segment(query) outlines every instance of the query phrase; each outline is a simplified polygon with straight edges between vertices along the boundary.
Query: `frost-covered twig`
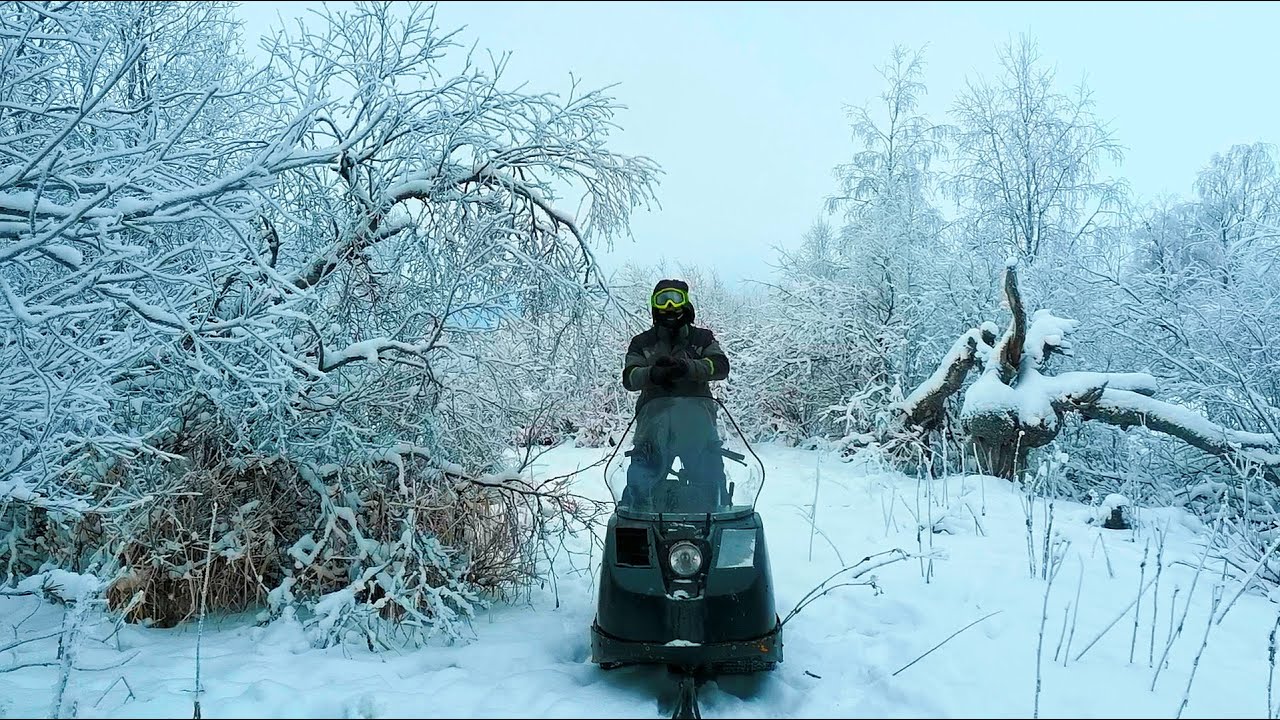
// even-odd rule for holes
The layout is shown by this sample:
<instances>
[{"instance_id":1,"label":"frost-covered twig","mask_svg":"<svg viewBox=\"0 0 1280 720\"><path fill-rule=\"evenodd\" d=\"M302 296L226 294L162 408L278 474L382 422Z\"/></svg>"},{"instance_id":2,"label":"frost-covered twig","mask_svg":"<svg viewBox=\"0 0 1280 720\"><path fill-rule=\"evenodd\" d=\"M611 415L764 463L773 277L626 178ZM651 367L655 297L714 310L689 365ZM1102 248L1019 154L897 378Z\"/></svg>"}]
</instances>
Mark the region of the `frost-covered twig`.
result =
<instances>
[{"instance_id":1,"label":"frost-covered twig","mask_svg":"<svg viewBox=\"0 0 1280 720\"><path fill-rule=\"evenodd\" d=\"M940 648L952 639L971 627L989 618L1002 612L1002 610L997 610L978 619L957 630L906 665L893 672L891 676L896 676Z\"/></svg>"},{"instance_id":2,"label":"frost-covered twig","mask_svg":"<svg viewBox=\"0 0 1280 720\"><path fill-rule=\"evenodd\" d=\"M1224 606L1221 613L1216 620L1219 625L1239 598L1249 587L1251 583L1265 564L1267 559L1280 545L1280 535L1266 548L1252 569L1241 582L1238 590Z\"/></svg>"},{"instance_id":3,"label":"frost-covered twig","mask_svg":"<svg viewBox=\"0 0 1280 720\"><path fill-rule=\"evenodd\" d=\"M1066 632L1073 605L1070 601L1064 608L1062 624L1058 641L1055 649L1055 653L1053 659L1056 664L1060 656L1066 636Z\"/></svg>"},{"instance_id":4,"label":"frost-covered twig","mask_svg":"<svg viewBox=\"0 0 1280 720\"><path fill-rule=\"evenodd\" d=\"M1217 584L1213 587L1212 600L1206 621L1206 628L1202 639L1202 643L1197 652L1193 661L1187 684L1175 717L1180 718L1185 710L1189 702L1192 685L1209 638L1210 633L1214 625L1214 619L1222 599L1223 585ZM1224 579L1225 577L1225 563L1224 565Z\"/></svg>"},{"instance_id":5,"label":"frost-covered twig","mask_svg":"<svg viewBox=\"0 0 1280 720\"><path fill-rule=\"evenodd\" d=\"M828 534L820 527L815 524L812 524L813 529L818 536L823 538L831 548L841 566L845 564L842 557L842 553ZM808 509L802 506L793 506L798 513L807 520L809 518Z\"/></svg>"},{"instance_id":6,"label":"frost-covered twig","mask_svg":"<svg viewBox=\"0 0 1280 720\"><path fill-rule=\"evenodd\" d=\"M98 700L94 704L95 709L117 684L123 682L128 692L124 702L137 698L124 676L120 676L107 687L100 696Z\"/></svg>"},{"instance_id":7,"label":"frost-covered twig","mask_svg":"<svg viewBox=\"0 0 1280 720\"><path fill-rule=\"evenodd\" d=\"M859 578L875 570L890 564L910 559L913 555L901 549L894 549L865 557L857 563L842 568L833 573L821 583L806 593L797 604L782 620L783 626L809 604L836 587L843 587L860 584L865 585L874 583L874 578L865 583L851 583L847 581ZM835 586L828 586L829 582L849 572L843 582Z\"/></svg>"},{"instance_id":8,"label":"frost-covered twig","mask_svg":"<svg viewBox=\"0 0 1280 720\"><path fill-rule=\"evenodd\" d=\"M1157 549L1155 582L1152 605L1151 629L1148 652L1148 666L1152 667L1154 663L1154 645L1158 616L1158 607L1159 589L1163 566L1163 556L1169 521L1167 520L1164 529L1157 528Z\"/></svg>"},{"instance_id":9,"label":"frost-covered twig","mask_svg":"<svg viewBox=\"0 0 1280 720\"><path fill-rule=\"evenodd\" d=\"M1056 557L1050 557L1045 561L1053 566L1049 570L1043 598L1041 619L1038 632L1034 699L1033 708L1033 717L1038 718L1040 697L1042 686L1042 663L1045 625L1048 619L1048 606L1052 585L1063 564L1061 554Z\"/></svg>"},{"instance_id":10,"label":"frost-covered twig","mask_svg":"<svg viewBox=\"0 0 1280 720\"><path fill-rule=\"evenodd\" d=\"M0 653L4 653L28 643L41 641L61 636L63 632L61 629L60 631L17 640L0 647Z\"/></svg>"},{"instance_id":11,"label":"frost-covered twig","mask_svg":"<svg viewBox=\"0 0 1280 720\"><path fill-rule=\"evenodd\" d=\"M1047 579L1052 559L1050 552L1050 548L1054 516L1054 503L1050 500L1046 516L1046 523L1043 542L1041 570L1041 579Z\"/></svg>"},{"instance_id":12,"label":"frost-covered twig","mask_svg":"<svg viewBox=\"0 0 1280 720\"><path fill-rule=\"evenodd\" d=\"M206 615L209 580L209 575L212 565L212 556L214 544L214 536L217 520L217 501L212 502L210 525L206 549L203 578L201 585L201 593L195 652L195 676L193 710L193 720L201 720L201 697L203 689L201 680L201 649L204 623Z\"/></svg>"},{"instance_id":13,"label":"frost-covered twig","mask_svg":"<svg viewBox=\"0 0 1280 720\"><path fill-rule=\"evenodd\" d=\"M1213 533L1206 545L1196 569L1185 603L1182 615L1178 618L1176 630L1171 627L1170 635L1162 655L1161 662L1156 666L1150 688L1153 692L1159 676L1166 663L1170 651L1175 640L1181 633L1194 596L1194 592L1204 568L1210 549L1219 535L1224 524L1226 515L1227 503L1223 502L1220 507L1218 520ZM1171 604L1171 624L1173 620L1173 609ZM1216 602L1214 608L1216 613Z\"/></svg>"},{"instance_id":14,"label":"frost-covered twig","mask_svg":"<svg viewBox=\"0 0 1280 720\"><path fill-rule=\"evenodd\" d=\"M810 532L808 546L808 561L812 562L813 539L815 534L817 505L821 480L821 469L822 451L815 453L814 493L810 508L809 516Z\"/></svg>"},{"instance_id":15,"label":"frost-covered twig","mask_svg":"<svg viewBox=\"0 0 1280 720\"><path fill-rule=\"evenodd\" d=\"M1154 582L1154 580L1143 586L1135 598L1110 622L1079 652L1073 660L1077 662L1113 627L1135 606Z\"/></svg>"},{"instance_id":16,"label":"frost-covered twig","mask_svg":"<svg viewBox=\"0 0 1280 720\"><path fill-rule=\"evenodd\" d=\"M87 610L88 598L83 595L64 612L62 631L59 636L58 663L60 670L55 684L50 717L55 718L64 717L65 696L71 674L76 669L75 665L79 650L80 640L80 628ZM74 701L68 715L75 716L75 704Z\"/></svg>"},{"instance_id":17,"label":"frost-covered twig","mask_svg":"<svg viewBox=\"0 0 1280 720\"><path fill-rule=\"evenodd\" d=\"M1102 548L1105 562L1109 578L1114 579L1115 575L1114 569L1109 555L1109 551L1104 537L1102 534L1098 534L1095 541L1095 545L1100 545Z\"/></svg>"},{"instance_id":18,"label":"frost-covered twig","mask_svg":"<svg viewBox=\"0 0 1280 720\"><path fill-rule=\"evenodd\" d=\"M32 667L47 667L60 666L63 664L58 661L34 661L32 662L22 663L2 668L0 668L0 672L6 673Z\"/></svg>"},{"instance_id":19,"label":"frost-covered twig","mask_svg":"<svg viewBox=\"0 0 1280 720\"><path fill-rule=\"evenodd\" d=\"M1138 603L1135 608L1133 630L1131 637L1131 643L1129 657L1129 662L1132 663L1136 645L1136 638L1140 622L1140 613L1141 603ZM1139 589L1143 586L1145 578L1145 572L1150 546L1149 540L1144 549L1143 557L1140 566Z\"/></svg>"},{"instance_id":20,"label":"frost-covered twig","mask_svg":"<svg viewBox=\"0 0 1280 720\"><path fill-rule=\"evenodd\" d=\"M1277 618L1268 636L1268 670L1269 668L1267 683L1267 716L1269 720L1275 716L1273 701L1273 687L1276 663L1277 639L1277 630L1280 629L1280 617Z\"/></svg>"},{"instance_id":21,"label":"frost-covered twig","mask_svg":"<svg viewBox=\"0 0 1280 720\"><path fill-rule=\"evenodd\" d=\"M1176 583L1171 596L1170 604L1169 621L1167 628L1166 644L1171 645L1174 638L1174 632L1176 617L1176 613L1174 609L1176 605L1176 598L1181 589ZM1162 665L1167 667L1167 661L1162 655Z\"/></svg>"},{"instance_id":22,"label":"frost-covered twig","mask_svg":"<svg viewBox=\"0 0 1280 720\"><path fill-rule=\"evenodd\" d=\"M1029 482L1023 479L1023 492L1019 498L1023 505L1024 514L1025 538L1027 553L1029 576L1035 579L1036 573L1035 545L1033 528L1034 520L1034 499L1033 490Z\"/></svg>"},{"instance_id":23,"label":"frost-covered twig","mask_svg":"<svg viewBox=\"0 0 1280 720\"><path fill-rule=\"evenodd\" d=\"M1083 557L1078 554L1080 561L1080 572L1078 580L1077 591L1073 605L1071 627L1067 642L1063 656L1063 665L1066 666L1070 653L1071 646L1078 623L1078 615L1080 603L1080 597L1082 589L1084 572L1084 564Z\"/></svg>"}]
</instances>

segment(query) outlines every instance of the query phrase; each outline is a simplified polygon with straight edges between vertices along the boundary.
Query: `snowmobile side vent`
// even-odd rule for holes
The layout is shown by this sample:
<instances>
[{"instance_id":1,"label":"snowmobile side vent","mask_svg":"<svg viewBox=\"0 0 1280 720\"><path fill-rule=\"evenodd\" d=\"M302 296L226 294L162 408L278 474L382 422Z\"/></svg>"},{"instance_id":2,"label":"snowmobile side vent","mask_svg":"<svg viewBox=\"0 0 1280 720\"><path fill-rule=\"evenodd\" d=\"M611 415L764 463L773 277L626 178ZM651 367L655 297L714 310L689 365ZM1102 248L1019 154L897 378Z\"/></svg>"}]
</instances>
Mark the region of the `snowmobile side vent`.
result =
<instances>
[{"instance_id":1,"label":"snowmobile side vent","mask_svg":"<svg viewBox=\"0 0 1280 720\"><path fill-rule=\"evenodd\" d=\"M649 547L650 546L648 528L620 527L615 530L616 563L621 566L642 567L651 567Z\"/></svg>"}]
</instances>

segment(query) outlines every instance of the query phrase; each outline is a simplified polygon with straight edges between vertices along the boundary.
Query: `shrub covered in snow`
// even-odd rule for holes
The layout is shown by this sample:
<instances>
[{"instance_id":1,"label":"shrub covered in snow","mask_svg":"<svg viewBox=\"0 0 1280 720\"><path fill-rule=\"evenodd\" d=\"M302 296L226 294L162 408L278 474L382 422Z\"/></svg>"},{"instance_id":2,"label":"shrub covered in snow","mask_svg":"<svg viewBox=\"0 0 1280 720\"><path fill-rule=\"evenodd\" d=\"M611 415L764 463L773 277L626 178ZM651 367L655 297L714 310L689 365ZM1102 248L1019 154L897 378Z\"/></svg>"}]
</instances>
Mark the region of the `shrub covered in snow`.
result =
<instances>
[{"instance_id":1,"label":"shrub covered in snow","mask_svg":"<svg viewBox=\"0 0 1280 720\"><path fill-rule=\"evenodd\" d=\"M546 403L518 399L559 360L519 352L542 347L565 326L562 310L595 303L602 286L590 245L625 232L630 210L650 200L656 166L605 148L617 106L606 94L576 88L566 96L509 91L503 68L452 62L452 41L425 6L360 3L351 12L324 12L312 26L268 38L269 67L253 73L240 57L228 7L217 2L0 6L0 157L0 436L0 571L13 578L35 572L47 562L112 578L108 596L132 618L171 624L191 616L207 570L211 609L234 609L262 603L285 580L302 603L347 591L359 606L423 631L455 634L482 593L507 591L537 575L533 559L549 524L569 522L565 489L483 481L524 466L506 450ZM567 190L585 199L580 218L562 211L557 193Z\"/></svg>"}]
</instances>

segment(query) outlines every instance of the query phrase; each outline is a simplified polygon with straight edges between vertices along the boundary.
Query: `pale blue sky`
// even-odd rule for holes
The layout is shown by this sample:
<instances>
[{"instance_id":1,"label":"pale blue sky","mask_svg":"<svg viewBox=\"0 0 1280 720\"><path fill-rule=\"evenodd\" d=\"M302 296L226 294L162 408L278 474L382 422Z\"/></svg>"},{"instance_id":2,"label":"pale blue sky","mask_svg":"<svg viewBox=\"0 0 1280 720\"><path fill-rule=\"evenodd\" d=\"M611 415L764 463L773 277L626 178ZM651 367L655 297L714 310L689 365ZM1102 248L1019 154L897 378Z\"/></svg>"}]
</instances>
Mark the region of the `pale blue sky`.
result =
<instances>
[{"instance_id":1,"label":"pale blue sky","mask_svg":"<svg viewBox=\"0 0 1280 720\"><path fill-rule=\"evenodd\" d=\"M940 122L968 75L993 72L997 44L1023 31L1038 39L1042 55L1056 64L1063 88L1087 77L1101 115L1109 120L1128 153L1121 172L1143 198L1162 192L1189 193L1194 174L1214 153L1240 142L1280 142L1280 5L1272 3L1017 3L847 3L477 2L439 2L437 21L445 28L466 27L459 38L491 50L512 52L508 78L528 79L532 90L566 90L571 72L591 87L618 84L612 93L626 106L613 149L652 156L666 171L658 194L662 207L634 217L635 239L604 255L606 263L630 259L714 264L728 280L765 277L777 244L793 244L821 213L822 199L835 188L831 170L853 151L843 106L873 100L883 86L873 67L883 63L894 43L926 48L927 114ZM277 16L296 17L319 3L250 3L241 9L250 42Z\"/></svg>"}]
</instances>

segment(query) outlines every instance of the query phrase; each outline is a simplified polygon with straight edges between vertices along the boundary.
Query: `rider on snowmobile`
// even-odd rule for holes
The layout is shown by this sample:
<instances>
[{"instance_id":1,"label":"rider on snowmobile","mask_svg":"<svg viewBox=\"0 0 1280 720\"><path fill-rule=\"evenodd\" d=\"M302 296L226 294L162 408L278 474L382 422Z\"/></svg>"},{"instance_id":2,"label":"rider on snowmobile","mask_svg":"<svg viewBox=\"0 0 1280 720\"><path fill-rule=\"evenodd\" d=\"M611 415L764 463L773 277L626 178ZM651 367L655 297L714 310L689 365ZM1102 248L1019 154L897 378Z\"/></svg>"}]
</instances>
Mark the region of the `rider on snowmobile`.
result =
<instances>
[{"instance_id":1,"label":"rider on snowmobile","mask_svg":"<svg viewBox=\"0 0 1280 720\"><path fill-rule=\"evenodd\" d=\"M712 397L709 382L728 378L730 364L711 330L694 326L695 313L686 282L666 279L657 283L649 299L654 326L631 339L625 359L622 381L627 390L641 392L636 407L636 432L623 502L642 509L652 507L654 485L665 477L676 456L681 458L682 468L698 480L696 488L702 499L693 510L706 510L722 501L727 493L720 439L716 430L717 403ZM661 507L657 510L673 511L677 508Z\"/></svg>"}]
</instances>

